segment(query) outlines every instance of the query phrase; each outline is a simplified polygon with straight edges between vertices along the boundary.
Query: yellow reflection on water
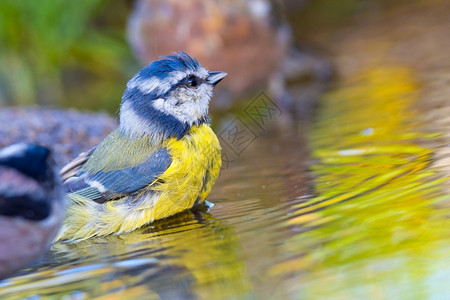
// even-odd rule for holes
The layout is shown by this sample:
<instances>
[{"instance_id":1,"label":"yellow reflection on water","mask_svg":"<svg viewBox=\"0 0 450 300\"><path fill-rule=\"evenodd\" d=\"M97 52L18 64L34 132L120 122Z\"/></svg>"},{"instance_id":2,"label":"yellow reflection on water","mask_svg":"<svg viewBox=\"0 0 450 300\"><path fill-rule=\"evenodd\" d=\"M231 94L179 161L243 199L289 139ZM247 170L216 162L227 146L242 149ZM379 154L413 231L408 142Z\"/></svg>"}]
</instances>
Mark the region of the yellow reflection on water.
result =
<instances>
[{"instance_id":1,"label":"yellow reflection on water","mask_svg":"<svg viewBox=\"0 0 450 300\"><path fill-rule=\"evenodd\" d=\"M437 208L436 203L450 198L441 192L440 185L446 178L439 178L429 166L434 154L419 137L424 136L417 121L416 113L412 108L417 98L417 87L410 72L404 68L385 67L366 72L344 82L339 89L329 93L324 100L319 118L311 137L312 155L319 161L311 167L315 178L316 197L296 206L296 211L286 223L301 232L286 241L284 246L291 257L269 269L272 276L291 274L285 286L296 297L319 299L421 299L432 297L439 299L450 292L446 284L450 277L450 242L449 211Z\"/></svg>"},{"instance_id":2,"label":"yellow reflection on water","mask_svg":"<svg viewBox=\"0 0 450 300\"><path fill-rule=\"evenodd\" d=\"M208 212L187 212L156 223L145 228L123 235L91 239L72 244L55 244L51 252L42 264L34 268L30 274L26 274L3 281L0 285L0 298L17 299L37 295L46 299L59 299L64 296L79 299L89 299L93 297L101 299L169 299L220 299L238 295L243 298L250 290L245 266L240 255L240 246L233 228L218 221Z\"/></svg>"}]
</instances>

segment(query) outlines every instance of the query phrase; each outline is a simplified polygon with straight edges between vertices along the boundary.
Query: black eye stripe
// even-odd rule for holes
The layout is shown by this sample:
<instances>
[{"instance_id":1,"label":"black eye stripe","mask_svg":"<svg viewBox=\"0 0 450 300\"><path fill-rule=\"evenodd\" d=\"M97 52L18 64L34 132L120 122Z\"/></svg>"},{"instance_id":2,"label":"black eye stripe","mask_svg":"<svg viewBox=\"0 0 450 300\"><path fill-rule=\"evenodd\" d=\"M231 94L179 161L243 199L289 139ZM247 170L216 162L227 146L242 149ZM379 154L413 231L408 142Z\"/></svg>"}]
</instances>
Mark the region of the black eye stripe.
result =
<instances>
[{"instance_id":1,"label":"black eye stripe","mask_svg":"<svg viewBox=\"0 0 450 300\"><path fill-rule=\"evenodd\" d=\"M196 87L200 85L205 82L206 82L205 80L198 77L194 75L191 75L181 80L177 85L180 86L192 87Z\"/></svg>"}]
</instances>

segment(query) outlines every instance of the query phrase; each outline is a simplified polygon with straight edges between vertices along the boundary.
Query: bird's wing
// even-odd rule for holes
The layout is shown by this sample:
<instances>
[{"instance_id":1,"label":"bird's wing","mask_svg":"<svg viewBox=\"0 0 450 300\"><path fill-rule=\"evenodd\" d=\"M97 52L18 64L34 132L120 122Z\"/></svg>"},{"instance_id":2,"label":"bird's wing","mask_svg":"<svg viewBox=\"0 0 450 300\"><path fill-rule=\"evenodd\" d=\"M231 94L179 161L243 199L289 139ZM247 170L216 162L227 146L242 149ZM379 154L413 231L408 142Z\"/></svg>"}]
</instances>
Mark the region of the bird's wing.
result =
<instances>
[{"instance_id":1,"label":"bird's wing","mask_svg":"<svg viewBox=\"0 0 450 300\"><path fill-rule=\"evenodd\" d=\"M77 157L72 161L63 167L60 171L60 175L63 181L65 181L68 179L77 175L83 166L91 156L95 150L97 146L93 146L89 151L83 152Z\"/></svg>"},{"instance_id":2,"label":"bird's wing","mask_svg":"<svg viewBox=\"0 0 450 300\"><path fill-rule=\"evenodd\" d=\"M172 159L166 148L159 148L145 161L137 165L115 170L94 172L84 171L74 162L75 169L79 170L75 175L67 179L64 183L65 188L67 193L74 193L78 195L95 201L101 203L119 198L125 195L133 194L150 185L170 166ZM83 165L88 159L79 158ZM68 170L74 170L74 168L68 168Z\"/></svg>"}]
</instances>

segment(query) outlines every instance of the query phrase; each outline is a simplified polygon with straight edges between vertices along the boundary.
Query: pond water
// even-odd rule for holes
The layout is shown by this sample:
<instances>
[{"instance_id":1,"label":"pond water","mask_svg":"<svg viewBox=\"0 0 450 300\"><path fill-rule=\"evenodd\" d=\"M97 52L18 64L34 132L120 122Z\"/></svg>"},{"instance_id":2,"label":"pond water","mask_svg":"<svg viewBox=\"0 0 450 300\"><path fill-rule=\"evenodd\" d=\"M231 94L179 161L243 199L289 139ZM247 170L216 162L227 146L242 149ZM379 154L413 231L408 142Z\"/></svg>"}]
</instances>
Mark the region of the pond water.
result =
<instances>
[{"instance_id":1,"label":"pond water","mask_svg":"<svg viewBox=\"0 0 450 300\"><path fill-rule=\"evenodd\" d=\"M332 42L333 59L340 77L336 86L324 95L314 123L297 138L255 135L237 158L227 164L208 199L215 205L202 207L153 224L129 234L92 239L74 244L55 244L49 254L30 268L0 283L0 298L18 299L22 298L107 299L450 299L450 222L450 198L448 194L449 96L450 61L448 32L450 5L429 5L425 3L406 9L389 10L381 16L368 18L357 26L343 29L332 37L325 33L321 38ZM434 47L424 46L432 40Z\"/></svg>"}]
</instances>

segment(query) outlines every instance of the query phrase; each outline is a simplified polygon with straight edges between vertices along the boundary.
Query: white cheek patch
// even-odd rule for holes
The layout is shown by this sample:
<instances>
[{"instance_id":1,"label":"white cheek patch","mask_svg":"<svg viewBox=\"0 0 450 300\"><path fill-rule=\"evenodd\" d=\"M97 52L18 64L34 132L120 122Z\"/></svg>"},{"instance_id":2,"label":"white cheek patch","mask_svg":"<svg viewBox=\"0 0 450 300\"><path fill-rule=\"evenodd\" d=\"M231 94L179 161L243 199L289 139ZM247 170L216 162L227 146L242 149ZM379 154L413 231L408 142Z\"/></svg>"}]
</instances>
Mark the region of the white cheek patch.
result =
<instances>
[{"instance_id":1,"label":"white cheek patch","mask_svg":"<svg viewBox=\"0 0 450 300\"><path fill-rule=\"evenodd\" d=\"M200 95L199 99L196 101L194 101L195 106L194 106L196 114L194 115L199 119L208 116L209 106L210 101L212 96L212 91L213 87L211 85L207 84L202 84L198 89L198 95Z\"/></svg>"},{"instance_id":2,"label":"white cheek patch","mask_svg":"<svg viewBox=\"0 0 450 300\"><path fill-rule=\"evenodd\" d=\"M209 103L212 93L212 87L207 84L203 84L196 89L190 90L187 89L183 92L178 93L167 99L161 99L154 100L152 104L154 108L166 114L173 116L182 123L186 123L192 126L192 125L208 115Z\"/></svg>"},{"instance_id":3,"label":"white cheek patch","mask_svg":"<svg viewBox=\"0 0 450 300\"><path fill-rule=\"evenodd\" d=\"M182 112L182 109L180 105L177 105L177 99L171 97L167 99L160 98L156 100L153 101L152 106L159 111L164 113L168 115L177 115L177 114Z\"/></svg>"},{"instance_id":4,"label":"white cheek patch","mask_svg":"<svg viewBox=\"0 0 450 300\"><path fill-rule=\"evenodd\" d=\"M168 115L174 116L178 114L179 113L179 109L176 105L176 99L171 98L167 99L160 98L153 101L152 106L157 110Z\"/></svg>"}]
</instances>

